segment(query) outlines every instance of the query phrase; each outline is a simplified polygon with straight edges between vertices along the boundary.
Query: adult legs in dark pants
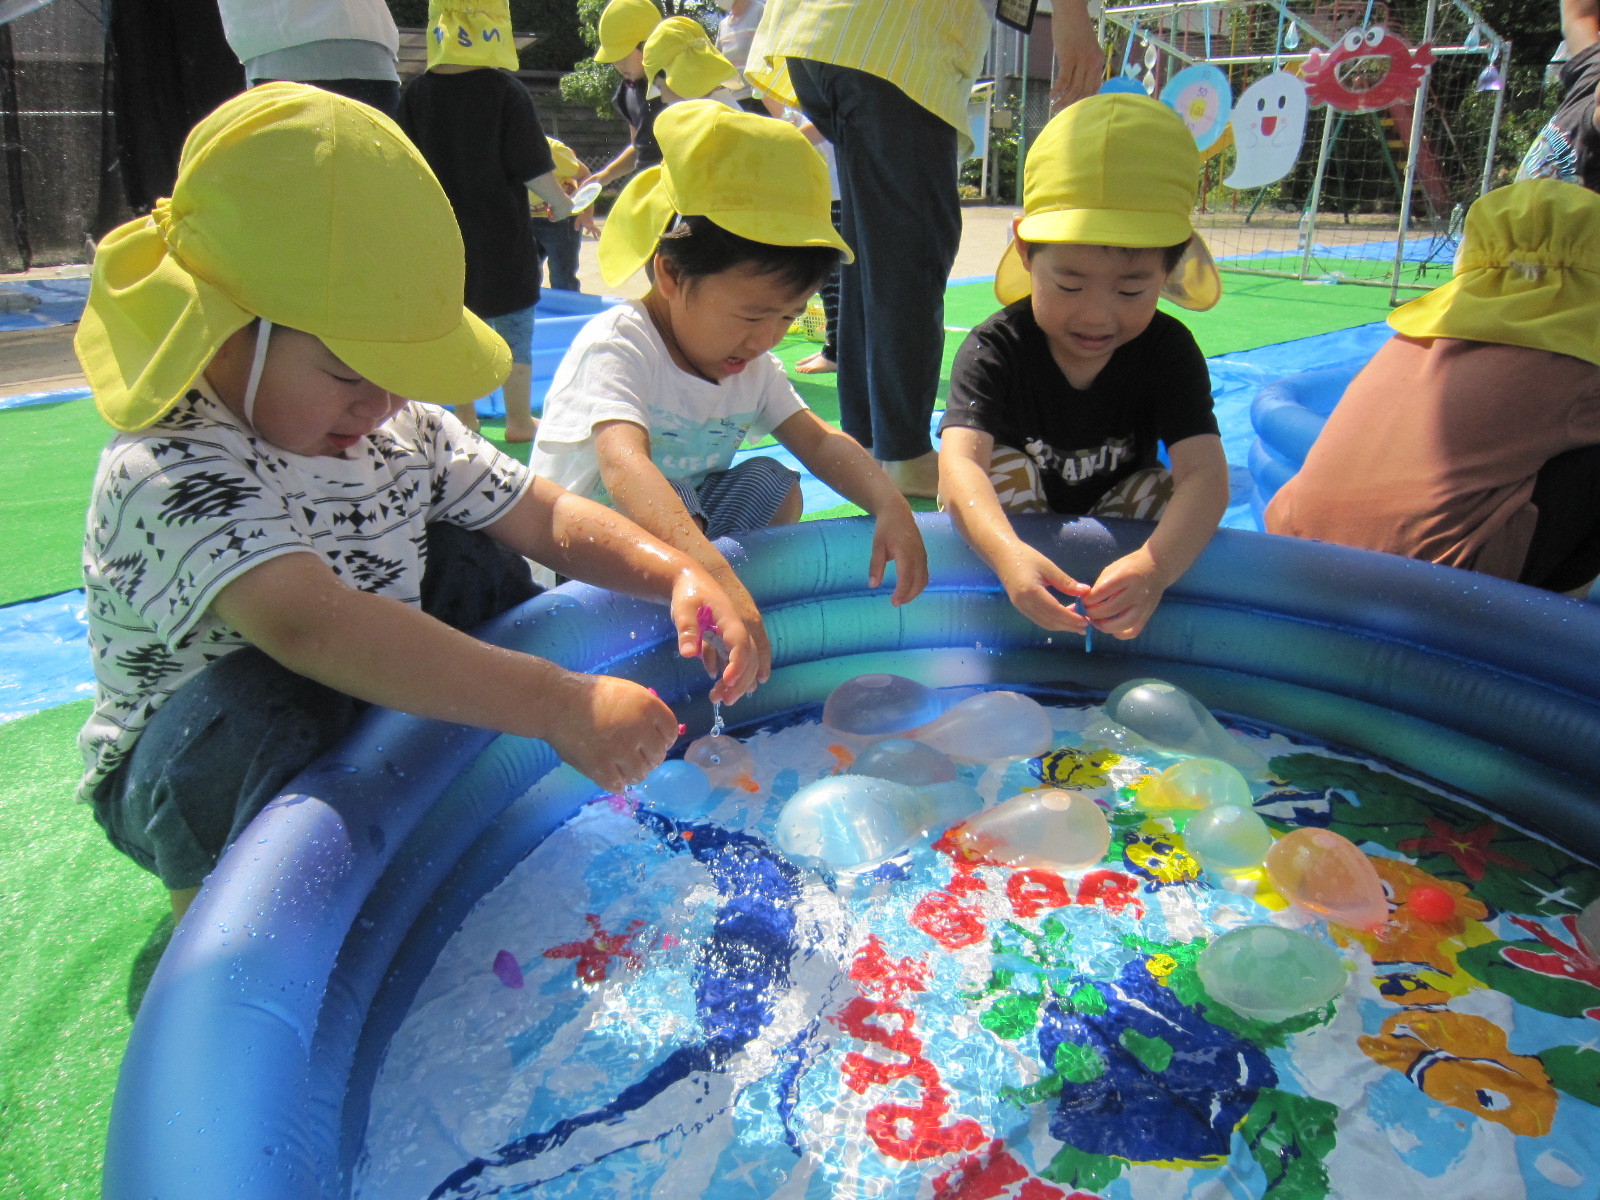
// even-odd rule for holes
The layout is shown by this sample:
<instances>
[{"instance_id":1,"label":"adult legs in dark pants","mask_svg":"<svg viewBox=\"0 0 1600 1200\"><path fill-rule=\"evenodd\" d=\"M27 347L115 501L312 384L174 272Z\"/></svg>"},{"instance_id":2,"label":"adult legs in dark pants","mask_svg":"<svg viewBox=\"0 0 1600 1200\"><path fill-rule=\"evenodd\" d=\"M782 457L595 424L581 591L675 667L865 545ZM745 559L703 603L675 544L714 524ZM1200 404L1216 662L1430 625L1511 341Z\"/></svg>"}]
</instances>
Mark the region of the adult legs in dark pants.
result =
<instances>
[{"instance_id":1,"label":"adult legs in dark pants","mask_svg":"<svg viewBox=\"0 0 1600 1200\"><path fill-rule=\"evenodd\" d=\"M793 57L787 62L801 107L835 148L840 185L843 235L857 259L842 271L839 326L839 389L842 427L884 462L903 493L932 496L937 486L937 468L931 445L930 427L943 351L943 298L961 235L956 130L887 81L860 70Z\"/></svg>"},{"instance_id":2,"label":"adult legs in dark pants","mask_svg":"<svg viewBox=\"0 0 1600 1200\"><path fill-rule=\"evenodd\" d=\"M549 269L550 287L571 291L582 291L578 276L581 235L573 218L556 221L534 218L532 222L534 240Z\"/></svg>"}]
</instances>

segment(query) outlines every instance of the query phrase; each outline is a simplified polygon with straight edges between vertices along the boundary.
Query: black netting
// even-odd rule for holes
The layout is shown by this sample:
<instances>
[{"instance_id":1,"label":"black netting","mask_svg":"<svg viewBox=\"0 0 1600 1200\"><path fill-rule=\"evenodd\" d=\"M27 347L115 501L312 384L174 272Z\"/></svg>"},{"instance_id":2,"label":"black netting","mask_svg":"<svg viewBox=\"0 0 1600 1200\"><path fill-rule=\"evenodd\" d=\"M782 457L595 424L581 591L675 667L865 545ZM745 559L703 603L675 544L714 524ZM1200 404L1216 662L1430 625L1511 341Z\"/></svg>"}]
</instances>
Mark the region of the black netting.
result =
<instances>
[{"instance_id":1,"label":"black netting","mask_svg":"<svg viewBox=\"0 0 1600 1200\"><path fill-rule=\"evenodd\" d=\"M87 261L95 240L112 226L170 191L182 142L193 122L243 85L242 70L224 41L215 0L144 0L113 5L96 0L57 0L0 26L0 272Z\"/></svg>"}]
</instances>

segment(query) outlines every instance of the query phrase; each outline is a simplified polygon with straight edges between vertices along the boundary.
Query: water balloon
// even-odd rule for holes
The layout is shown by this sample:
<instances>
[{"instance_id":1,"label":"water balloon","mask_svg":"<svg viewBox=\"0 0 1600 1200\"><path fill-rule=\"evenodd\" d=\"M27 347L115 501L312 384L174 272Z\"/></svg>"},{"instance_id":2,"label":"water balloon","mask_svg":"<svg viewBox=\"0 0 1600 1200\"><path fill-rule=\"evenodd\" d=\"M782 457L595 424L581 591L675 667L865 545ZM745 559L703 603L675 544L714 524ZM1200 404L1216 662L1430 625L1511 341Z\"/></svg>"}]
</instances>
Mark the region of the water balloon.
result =
<instances>
[{"instance_id":1,"label":"water balloon","mask_svg":"<svg viewBox=\"0 0 1600 1200\"><path fill-rule=\"evenodd\" d=\"M1238 742L1199 701L1178 686L1160 680L1147 678L1127 681L1111 691L1102 707L1107 718L1129 730L1152 745L1165 751L1212 757L1228 763L1246 775L1264 779L1270 770L1261 756Z\"/></svg>"},{"instance_id":2,"label":"water balloon","mask_svg":"<svg viewBox=\"0 0 1600 1200\"><path fill-rule=\"evenodd\" d=\"M1139 805L1148 810L1199 810L1219 805L1250 806L1252 799L1248 784L1238 770L1226 763L1213 758L1191 758L1173 764L1140 788L1137 798Z\"/></svg>"},{"instance_id":3,"label":"water balloon","mask_svg":"<svg viewBox=\"0 0 1600 1200\"><path fill-rule=\"evenodd\" d=\"M1364 853L1349 840L1330 830L1318 828L1299 828L1278 839L1265 857L1265 866L1272 885L1285 899L1328 921L1360 930L1377 931L1386 926L1389 915L1388 901L1380 877Z\"/></svg>"},{"instance_id":4,"label":"water balloon","mask_svg":"<svg viewBox=\"0 0 1600 1200\"><path fill-rule=\"evenodd\" d=\"M935 692L922 684L902 676L885 673L869 673L852 678L837 686L825 700L822 717L824 725L840 733L880 736L907 732L935 719L942 707Z\"/></svg>"},{"instance_id":5,"label":"water balloon","mask_svg":"<svg viewBox=\"0 0 1600 1200\"><path fill-rule=\"evenodd\" d=\"M982 800L970 786L954 781L917 788L882 778L848 774L825 778L798 790L784 805L778 816L773 840L780 850L794 858L820 862L836 869L860 869L874 866L902 852L934 829L942 829L982 808Z\"/></svg>"},{"instance_id":6,"label":"water balloon","mask_svg":"<svg viewBox=\"0 0 1600 1200\"><path fill-rule=\"evenodd\" d=\"M1252 808L1234 804L1219 804L1202 810L1189 820L1183 830L1186 848L1206 869L1225 874L1249 870L1260 865L1273 844L1271 830Z\"/></svg>"},{"instance_id":7,"label":"water balloon","mask_svg":"<svg viewBox=\"0 0 1600 1200\"><path fill-rule=\"evenodd\" d=\"M1302 933L1269 925L1248 925L1217 937L1202 951L1195 966L1209 996L1242 1015L1266 1022L1280 1022L1319 1008L1341 991L1347 976L1334 949Z\"/></svg>"},{"instance_id":8,"label":"water balloon","mask_svg":"<svg viewBox=\"0 0 1600 1200\"><path fill-rule=\"evenodd\" d=\"M1019 693L1007 691L991 691L972 696L960 702L929 723L914 730L913 737L958 761L989 762L1037 757L1049 751L1054 741L1054 731L1048 714L1038 702Z\"/></svg>"},{"instance_id":9,"label":"water balloon","mask_svg":"<svg viewBox=\"0 0 1600 1200\"><path fill-rule=\"evenodd\" d=\"M678 818L694 818L705 814L713 783L705 770L695 762L680 760L668 760L657 767L631 790L638 799L655 811Z\"/></svg>"},{"instance_id":10,"label":"water balloon","mask_svg":"<svg viewBox=\"0 0 1600 1200\"><path fill-rule=\"evenodd\" d=\"M950 835L962 850L1017 866L1069 872L1090 867L1103 859L1109 847L1110 830L1103 812L1087 795L1058 789L1024 792L972 817Z\"/></svg>"},{"instance_id":11,"label":"water balloon","mask_svg":"<svg viewBox=\"0 0 1600 1200\"><path fill-rule=\"evenodd\" d=\"M686 748L684 759L701 768L713 786L730 786L753 771L754 760L748 749L737 739L717 733L696 739Z\"/></svg>"},{"instance_id":12,"label":"water balloon","mask_svg":"<svg viewBox=\"0 0 1600 1200\"><path fill-rule=\"evenodd\" d=\"M954 780L957 774L956 766L947 755L925 743L909 739L885 739L873 744L854 760L852 773L886 779L912 786L920 786Z\"/></svg>"}]
</instances>

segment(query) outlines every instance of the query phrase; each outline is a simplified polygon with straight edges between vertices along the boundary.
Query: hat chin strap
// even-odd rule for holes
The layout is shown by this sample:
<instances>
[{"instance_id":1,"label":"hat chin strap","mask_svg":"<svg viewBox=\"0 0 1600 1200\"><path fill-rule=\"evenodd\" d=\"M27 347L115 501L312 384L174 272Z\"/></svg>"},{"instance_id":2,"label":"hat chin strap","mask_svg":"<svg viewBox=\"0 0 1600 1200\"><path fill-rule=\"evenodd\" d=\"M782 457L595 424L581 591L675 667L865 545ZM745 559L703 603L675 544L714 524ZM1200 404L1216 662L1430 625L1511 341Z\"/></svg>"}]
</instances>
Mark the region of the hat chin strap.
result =
<instances>
[{"instance_id":1,"label":"hat chin strap","mask_svg":"<svg viewBox=\"0 0 1600 1200\"><path fill-rule=\"evenodd\" d=\"M254 431L253 412L260 380L264 369L272 326L271 322L265 318L259 318L258 334L255 343L251 367L243 399L243 418Z\"/></svg>"}]
</instances>

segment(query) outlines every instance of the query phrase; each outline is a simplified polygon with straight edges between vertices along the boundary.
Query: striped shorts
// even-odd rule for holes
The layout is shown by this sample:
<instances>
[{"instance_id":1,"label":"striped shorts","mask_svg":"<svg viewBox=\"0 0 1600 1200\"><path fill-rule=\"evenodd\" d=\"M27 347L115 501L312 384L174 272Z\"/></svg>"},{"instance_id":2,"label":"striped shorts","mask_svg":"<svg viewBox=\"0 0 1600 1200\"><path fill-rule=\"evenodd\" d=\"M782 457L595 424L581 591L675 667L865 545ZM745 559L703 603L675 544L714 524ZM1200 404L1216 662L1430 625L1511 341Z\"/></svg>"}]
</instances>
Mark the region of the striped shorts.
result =
<instances>
[{"instance_id":1,"label":"striped shorts","mask_svg":"<svg viewBox=\"0 0 1600 1200\"><path fill-rule=\"evenodd\" d=\"M1173 483L1170 471L1156 467L1138 470L1120 482L1097 501L1088 515L1153 520L1159 519L1172 495ZM1037 465L1029 456L1011 447L996 445L991 458L989 477L1002 507L1009 512L1049 512Z\"/></svg>"},{"instance_id":2,"label":"striped shorts","mask_svg":"<svg viewBox=\"0 0 1600 1200\"><path fill-rule=\"evenodd\" d=\"M702 523L707 537L712 540L735 533L768 527L790 492L799 482L800 474L769 457L754 456L723 471L712 472L697 486L687 481L671 481L671 485L689 512Z\"/></svg>"}]
</instances>

